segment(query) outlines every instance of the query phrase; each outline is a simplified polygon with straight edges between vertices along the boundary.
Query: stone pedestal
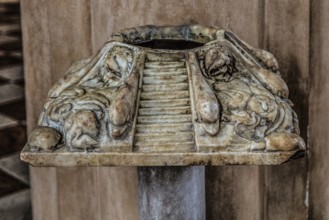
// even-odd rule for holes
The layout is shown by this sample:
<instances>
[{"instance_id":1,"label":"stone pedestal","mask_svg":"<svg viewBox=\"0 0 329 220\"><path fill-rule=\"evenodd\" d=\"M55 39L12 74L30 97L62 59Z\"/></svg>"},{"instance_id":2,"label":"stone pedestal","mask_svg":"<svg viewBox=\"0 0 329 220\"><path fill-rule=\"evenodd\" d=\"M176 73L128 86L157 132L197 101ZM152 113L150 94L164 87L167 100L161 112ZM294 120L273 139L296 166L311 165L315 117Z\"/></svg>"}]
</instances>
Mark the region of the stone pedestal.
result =
<instances>
[{"instance_id":1,"label":"stone pedestal","mask_svg":"<svg viewBox=\"0 0 329 220\"><path fill-rule=\"evenodd\" d=\"M39 125L31 134L28 142L20 155L23 160L35 166L138 166L139 170L140 219L205 219L205 200L204 167L194 165L242 165L251 164L255 165L280 164L304 156L305 144L299 133L298 120L288 96L289 91L279 72L277 61L271 53L252 47L241 40L231 32L216 28L209 28L196 25L168 27L145 26L129 29L113 34L94 57L75 63L66 74L50 91L39 120Z\"/></svg>"},{"instance_id":2,"label":"stone pedestal","mask_svg":"<svg viewBox=\"0 0 329 220\"><path fill-rule=\"evenodd\" d=\"M205 219L205 170L204 166L192 166L188 167L138 167L139 183L139 195L140 215L140 219L179 219L200 220Z\"/></svg>"}]
</instances>

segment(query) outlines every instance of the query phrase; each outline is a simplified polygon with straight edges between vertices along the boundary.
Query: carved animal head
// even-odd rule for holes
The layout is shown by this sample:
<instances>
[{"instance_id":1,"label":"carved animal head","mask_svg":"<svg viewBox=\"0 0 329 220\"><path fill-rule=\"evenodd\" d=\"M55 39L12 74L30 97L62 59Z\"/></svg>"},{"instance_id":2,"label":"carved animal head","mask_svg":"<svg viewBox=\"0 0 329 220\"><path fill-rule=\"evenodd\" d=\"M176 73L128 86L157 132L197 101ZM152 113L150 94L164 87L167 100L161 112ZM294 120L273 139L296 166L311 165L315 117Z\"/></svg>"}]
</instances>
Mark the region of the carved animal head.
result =
<instances>
[{"instance_id":1,"label":"carved animal head","mask_svg":"<svg viewBox=\"0 0 329 220\"><path fill-rule=\"evenodd\" d=\"M216 47L209 50L208 50L205 56L205 60L204 60L207 77L213 80L218 81L229 81L234 71L234 60L231 54L227 48L223 47Z\"/></svg>"},{"instance_id":2,"label":"carved animal head","mask_svg":"<svg viewBox=\"0 0 329 220\"><path fill-rule=\"evenodd\" d=\"M120 46L116 46L110 51L105 60L102 73L104 81L109 83L109 85L111 85L115 86L115 85L120 83L126 79L129 76L133 61L133 52L131 49L124 47Z\"/></svg>"}]
</instances>

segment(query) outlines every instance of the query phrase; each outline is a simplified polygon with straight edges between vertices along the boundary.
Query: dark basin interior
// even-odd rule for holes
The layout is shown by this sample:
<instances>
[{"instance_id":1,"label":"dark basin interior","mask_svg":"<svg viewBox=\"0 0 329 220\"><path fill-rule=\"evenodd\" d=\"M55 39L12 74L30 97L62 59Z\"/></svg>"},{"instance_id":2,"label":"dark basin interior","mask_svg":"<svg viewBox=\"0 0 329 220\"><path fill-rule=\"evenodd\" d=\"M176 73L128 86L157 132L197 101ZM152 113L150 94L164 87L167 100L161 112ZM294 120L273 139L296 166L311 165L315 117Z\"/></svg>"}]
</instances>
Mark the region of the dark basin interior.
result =
<instances>
[{"instance_id":1,"label":"dark basin interior","mask_svg":"<svg viewBox=\"0 0 329 220\"><path fill-rule=\"evenodd\" d=\"M203 46L205 44L198 42L195 41L179 40L162 39L159 39L155 40L146 41L142 42L133 44L135 45L148 48L157 49L177 50L182 50L191 49Z\"/></svg>"}]
</instances>

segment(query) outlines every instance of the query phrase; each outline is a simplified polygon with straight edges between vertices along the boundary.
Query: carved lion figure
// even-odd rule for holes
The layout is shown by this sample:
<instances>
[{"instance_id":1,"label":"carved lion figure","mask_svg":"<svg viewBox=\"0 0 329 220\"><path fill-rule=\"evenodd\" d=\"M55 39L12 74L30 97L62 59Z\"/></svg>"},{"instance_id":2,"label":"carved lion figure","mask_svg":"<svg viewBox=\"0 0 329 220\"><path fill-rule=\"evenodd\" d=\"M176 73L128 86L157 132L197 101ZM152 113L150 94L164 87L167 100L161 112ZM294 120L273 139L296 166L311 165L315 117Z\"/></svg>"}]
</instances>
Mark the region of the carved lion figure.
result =
<instances>
[{"instance_id":1,"label":"carved lion figure","mask_svg":"<svg viewBox=\"0 0 329 220\"><path fill-rule=\"evenodd\" d=\"M39 120L39 125L53 128L54 132L60 132L66 144L71 150L82 149L86 150L97 148L102 143L110 142L124 136L129 128L134 113L139 75L137 68L133 68L133 64L138 52L135 48L132 48L118 44L107 43L94 58L83 60L73 65L62 79L50 90L48 99Z\"/></svg>"},{"instance_id":2,"label":"carved lion figure","mask_svg":"<svg viewBox=\"0 0 329 220\"><path fill-rule=\"evenodd\" d=\"M203 74L208 80L208 82L212 87L220 103L222 110L221 122L222 132L226 135L227 143L233 142L238 140L242 143L251 143L251 149L254 150L289 150L299 147L303 148L305 146L298 146L304 143L299 136L299 132L297 116L291 107L288 97L288 88L278 72L268 70L264 67L259 67L246 63L238 54L233 52L227 46L220 45L211 48L205 52L201 65L203 68ZM272 139L278 139L278 134L280 134L283 141L281 145L273 145ZM295 143L286 143L292 139ZM228 132L231 128L229 127L233 127L233 132ZM235 61L239 58L239 62ZM275 58L269 57L273 60Z\"/></svg>"}]
</instances>

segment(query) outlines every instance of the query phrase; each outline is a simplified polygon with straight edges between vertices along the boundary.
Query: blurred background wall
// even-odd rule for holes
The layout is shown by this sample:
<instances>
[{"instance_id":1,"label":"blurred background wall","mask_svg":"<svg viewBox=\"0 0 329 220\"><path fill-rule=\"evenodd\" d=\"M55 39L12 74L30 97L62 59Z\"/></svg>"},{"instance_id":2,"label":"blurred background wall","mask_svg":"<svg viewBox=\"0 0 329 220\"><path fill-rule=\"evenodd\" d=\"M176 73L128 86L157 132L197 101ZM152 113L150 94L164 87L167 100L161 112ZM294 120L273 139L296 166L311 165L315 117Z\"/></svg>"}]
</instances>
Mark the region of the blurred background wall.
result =
<instances>
[{"instance_id":1,"label":"blurred background wall","mask_svg":"<svg viewBox=\"0 0 329 220\"><path fill-rule=\"evenodd\" d=\"M231 30L252 46L268 50L274 54L279 61L281 74L289 86L291 99L295 104L295 108L300 120L301 134L308 143L309 153L305 158L277 166L227 166L206 168L206 185L207 219L329 219L328 153L329 104L327 97L329 86L328 38L329 30L329 0L275 0L237 0L233 1L223 0L216 1L208 0L156 0L152 1L122 0L73 1L47 0L22 0L21 5L24 59L27 124L28 131L34 128L49 88L63 75L65 71L74 61L90 56L96 52L114 31L124 28L148 24L163 25L174 25L186 23L196 23L208 26L217 26ZM31 168L31 178L33 215L35 219L138 219L137 191L137 177L136 168L111 168L107 167L93 168ZM14 86L23 86L15 83Z\"/></svg>"},{"instance_id":2,"label":"blurred background wall","mask_svg":"<svg viewBox=\"0 0 329 220\"><path fill-rule=\"evenodd\" d=\"M20 161L19 156L20 151L26 140L25 100L24 99L24 81L22 51L21 31L20 20L20 5L18 0L0 0L0 219L4 220L15 219L31 219L31 207L28 172L28 166Z\"/></svg>"}]
</instances>

